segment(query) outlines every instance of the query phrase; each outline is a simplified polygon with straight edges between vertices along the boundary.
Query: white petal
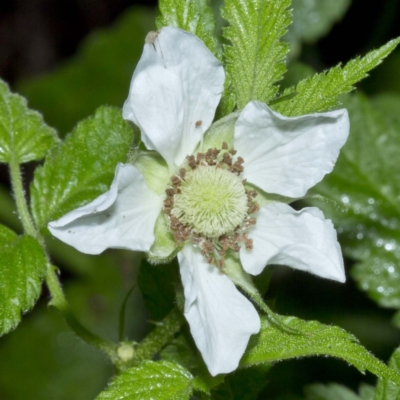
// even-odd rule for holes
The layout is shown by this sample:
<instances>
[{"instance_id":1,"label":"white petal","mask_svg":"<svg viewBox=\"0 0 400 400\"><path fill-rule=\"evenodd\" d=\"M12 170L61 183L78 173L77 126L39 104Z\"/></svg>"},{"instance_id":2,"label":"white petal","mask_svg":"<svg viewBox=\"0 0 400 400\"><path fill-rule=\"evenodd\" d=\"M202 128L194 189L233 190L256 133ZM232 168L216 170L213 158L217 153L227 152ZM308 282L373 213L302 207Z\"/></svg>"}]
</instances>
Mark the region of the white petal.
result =
<instances>
[{"instance_id":1,"label":"white petal","mask_svg":"<svg viewBox=\"0 0 400 400\"><path fill-rule=\"evenodd\" d=\"M249 341L251 335L260 332L260 319L252 303L240 293L230 279L214 266L208 264L198 250L188 244L178 255L185 296L185 310L184 314L189 323L191 332L197 346L212 376L222 373L228 373L236 369Z\"/></svg>"},{"instance_id":2,"label":"white petal","mask_svg":"<svg viewBox=\"0 0 400 400\"><path fill-rule=\"evenodd\" d=\"M241 113L235 126L234 145L240 155L244 160L244 170L243 177L268 193L274 193L294 198L304 196L309 188L321 181L326 174L332 171L340 150L346 141L349 133L349 121L347 111L343 109L325 113L308 115L291 118L283 116L269 109L267 105L253 101L248 104Z\"/></svg>"},{"instance_id":3,"label":"white petal","mask_svg":"<svg viewBox=\"0 0 400 400\"><path fill-rule=\"evenodd\" d=\"M145 44L143 53L132 78L129 96L124 105L123 114L124 118L130 120L140 127L143 141L149 149L157 150L165 159L171 168L181 165L187 155L192 153L214 118L216 108L221 97L225 77L222 65L196 36L173 27L163 27L154 40Z\"/></svg>"},{"instance_id":4,"label":"white petal","mask_svg":"<svg viewBox=\"0 0 400 400\"><path fill-rule=\"evenodd\" d=\"M118 164L114 180L109 191L103 194L89 204L72 211L61 218L48 224L48 228L54 236L84 253L91 254L98 254L108 248L121 248L142 251L148 251L154 240L154 226L162 206L162 199L151 191L146 185L143 176L138 169L129 164Z\"/></svg>"},{"instance_id":5,"label":"white petal","mask_svg":"<svg viewBox=\"0 0 400 400\"><path fill-rule=\"evenodd\" d=\"M256 275L262 271L266 264L274 264L287 265L297 269L309 272L322 277L344 282L345 276L342 253L337 238L336 232L331 221L324 219L323 212L316 208L306 208L300 211L296 211L286 204L280 203L272 203L262 207L257 216L256 224L249 233L249 237L253 240L253 250L249 251L242 249L240 253L240 258L244 269L249 273Z\"/></svg>"}]
</instances>

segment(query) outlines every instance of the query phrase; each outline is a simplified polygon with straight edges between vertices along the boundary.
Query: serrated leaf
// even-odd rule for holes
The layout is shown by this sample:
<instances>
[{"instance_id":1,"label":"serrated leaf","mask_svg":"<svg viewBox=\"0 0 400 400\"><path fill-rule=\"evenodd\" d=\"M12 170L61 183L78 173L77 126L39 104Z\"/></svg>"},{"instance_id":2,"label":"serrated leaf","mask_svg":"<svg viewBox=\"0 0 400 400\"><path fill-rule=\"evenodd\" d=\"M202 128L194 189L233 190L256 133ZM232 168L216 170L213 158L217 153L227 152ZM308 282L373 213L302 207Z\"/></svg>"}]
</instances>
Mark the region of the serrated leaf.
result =
<instances>
[{"instance_id":1,"label":"serrated leaf","mask_svg":"<svg viewBox=\"0 0 400 400\"><path fill-rule=\"evenodd\" d=\"M26 99L17 94L10 92L8 85L0 79L0 162L10 162L14 160L19 163L42 159L48 151L57 141L57 136L55 130L45 124L41 114L28 108Z\"/></svg>"},{"instance_id":2,"label":"serrated leaf","mask_svg":"<svg viewBox=\"0 0 400 400\"><path fill-rule=\"evenodd\" d=\"M0 225L0 305L0 335L7 333L16 327L21 319L21 314L28 311L33 307L41 292L41 283L46 271L46 257L42 246L31 236L22 236L18 237L15 233L4 226Z\"/></svg>"},{"instance_id":3,"label":"serrated leaf","mask_svg":"<svg viewBox=\"0 0 400 400\"><path fill-rule=\"evenodd\" d=\"M132 141L133 133L128 124L122 119L121 110L113 107L101 107L96 111L95 115L79 123L72 133L66 138L65 142L57 147L47 158L44 166L36 169L34 178L31 188L32 201L31 205L34 218L38 228L43 229L49 221L54 220L72 210L92 200L108 190L113 177L117 163L126 161L127 154Z\"/></svg>"},{"instance_id":4,"label":"serrated leaf","mask_svg":"<svg viewBox=\"0 0 400 400\"><path fill-rule=\"evenodd\" d=\"M345 254L359 261L352 272L361 289L366 291L376 301L383 306L400 308L400 204L398 200L400 195L400 145L398 140L400 133L400 120L390 122L372 106L364 96L358 95L344 99L344 106L349 110L351 132L348 140L341 152L334 171L312 190L348 207L348 212L342 212L319 204L333 220L338 229Z\"/></svg>"},{"instance_id":5,"label":"serrated leaf","mask_svg":"<svg viewBox=\"0 0 400 400\"><path fill-rule=\"evenodd\" d=\"M161 16L157 18L157 27L160 28L164 26L173 26L192 33L201 39L214 54L218 55L218 49L216 45L216 40L214 36L215 28L215 19L213 11L209 5L207 0L160 0L159 5Z\"/></svg>"},{"instance_id":6,"label":"serrated leaf","mask_svg":"<svg viewBox=\"0 0 400 400\"><path fill-rule=\"evenodd\" d=\"M226 71L232 81L232 86L238 108L242 109L249 101L256 100L267 102L275 97L279 87L273 85L281 79L286 70L285 59L289 46L280 39L286 32L291 20L289 10L290 0L225 0L225 6L222 11L223 18L228 21L229 25L224 31L224 37L230 41L231 45L225 45Z\"/></svg>"},{"instance_id":7,"label":"serrated leaf","mask_svg":"<svg viewBox=\"0 0 400 400\"><path fill-rule=\"evenodd\" d=\"M306 400L362 400L362 398L346 387L338 384L331 384L326 385L320 384L316 384L307 386L304 391L306 396Z\"/></svg>"},{"instance_id":8,"label":"serrated leaf","mask_svg":"<svg viewBox=\"0 0 400 400\"><path fill-rule=\"evenodd\" d=\"M368 370L379 377L391 380L400 385L400 374L387 366L377 359L362 346L358 342L354 336L335 326L327 326L315 321L306 322L295 317L281 317L280 321L288 328L300 332L297 334L291 333L287 330L283 330L268 322L267 318L262 318L262 326L259 334L251 338L248 348L240 363L242 367L258 364L314 355L326 355L339 358L353 365L361 372Z\"/></svg>"},{"instance_id":9,"label":"serrated leaf","mask_svg":"<svg viewBox=\"0 0 400 400\"><path fill-rule=\"evenodd\" d=\"M289 100L279 103L273 107L276 111L288 116L295 116L299 115L326 111L334 107L338 104L338 96L342 94L350 92L354 89L353 85L368 76L368 72L381 63L383 59L389 55L396 47L400 43L400 38L391 41L379 48L370 52L362 58L358 57L350 61L344 66L339 65L327 71L315 75L302 81L298 84L289 88L284 91L283 96L286 96L292 93L297 93L294 97Z\"/></svg>"},{"instance_id":10,"label":"serrated leaf","mask_svg":"<svg viewBox=\"0 0 400 400\"><path fill-rule=\"evenodd\" d=\"M386 379L383 379L378 382L375 395L374 400L396 400L400 399L400 385L396 385L392 382ZM398 372L400 372L400 348L398 348L393 354L389 362L389 366Z\"/></svg>"},{"instance_id":11,"label":"serrated leaf","mask_svg":"<svg viewBox=\"0 0 400 400\"><path fill-rule=\"evenodd\" d=\"M110 385L110 386L97 397L96 400L104 400L108 399L117 400L150 400L154 399L161 400L187 400L191 394L193 377L187 370L180 366L166 361L155 362L151 361L145 361L138 367L130 368L121 373Z\"/></svg>"},{"instance_id":12,"label":"serrated leaf","mask_svg":"<svg viewBox=\"0 0 400 400\"><path fill-rule=\"evenodd\" d=\"M123 15L112 27L93 32L83 43L76 55L53 72L44 76L19 82L18 90L29 99L31 105L42 112L48 122L64 133L69 132L78 121L94 113L97 107L106 104L121 107L127 96L132 75L143 49L144 41L147 32L154 29L154 22L155 14L151 8L133 8L126 11Z\"/></svg>"}]
</instances>

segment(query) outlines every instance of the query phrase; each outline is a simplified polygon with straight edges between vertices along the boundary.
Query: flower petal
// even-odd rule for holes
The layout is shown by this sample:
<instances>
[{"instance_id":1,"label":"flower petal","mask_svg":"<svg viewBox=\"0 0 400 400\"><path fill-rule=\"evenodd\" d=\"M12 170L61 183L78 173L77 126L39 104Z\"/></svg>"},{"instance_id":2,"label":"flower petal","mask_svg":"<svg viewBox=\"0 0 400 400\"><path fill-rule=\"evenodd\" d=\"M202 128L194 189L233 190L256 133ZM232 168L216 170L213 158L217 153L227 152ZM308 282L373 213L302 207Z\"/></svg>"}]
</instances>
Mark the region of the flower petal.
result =
<instances>
[{"instance_id":1,"label":"flower petal","mask_svg":"<svg viewBox=\"0 0 400 400\"><path fill-rule=\"evenodd\" d=\"M242 249L240 253L240 258L244 269L249 273L256 275L262 271L266 264L274 264L287 265L297 269L309 272L319 276L341 282L345 282L345 275L342 255L335 230L331 221L324 219L323 212L316 208L306 208L300 211L296 211L286 204L274 202L261 208L257 216L257 223L248 234L253 241L253 250L249 251Z\"/></svg>"},{"instance_id":2,"label":"flower petal","mask_svg":"<svg viewBox=\"0 0 400 400\"><path fill-rule=\"evenodd\" d=\"M189 323L192 335L212 376L222 373L228 373L236 369L249 341L250 336L260 331L260 319L252 303L240 293L230 279L214 266L207 263L199 250L187 244L178 255L181 276L184 288L185 298L185 310L184 314Z\"/></svg>"},{"instance_id":3,"label":"flower petal","mask_svg":"<svg viewBox=\"0 0 400 400\"><path fill-rule=\"evenodd\" d=\"M343 109L325 113L308 115L291 118L283 116L269 109L267 105L253 100L244 108L235 126L234 145L240 155L244 160L244 170L243 177L268 193L274 193L294 198L304 196L309 188L320 182L325 175L332 171L340 150L346 141L349 133L349 121L347 111Z\"/></svg>"},{"instance_id":4,"label":"flower petal","mask_svg":"<svg viewBox=\"0 0 400 400\"><path fill-rule=\"evenodd\" d=\"M72 211L61 218L48 224L48 228L54 236L84 253L91 254L98 254L108 248L120 248L143 251L148 251L154 240L154 226L162 206L162 199L151 191L146 185L143 176L138 169L129 164L119 164L116 169L115 177L109 191L103 194L89 204Z\"/></svg>"},{"instance_id":5,"label":"flower petal","mask_svg":"<svg viewBox=\"0 0 400 400\"><path fill-rule=\"evenodd\" d=\"M129 96L124 105L123 112L124 118L130 120L140 127L142 134L142 138L147 148L156 150L165 158L171 169L182 164L186 156L192 153L214 118L216 108L221 97L225 77L222 65L196 36L173 27L163 27L158 34L151 32L146 40L142 56L132 78Z\"/></svg>"}]
</instances>

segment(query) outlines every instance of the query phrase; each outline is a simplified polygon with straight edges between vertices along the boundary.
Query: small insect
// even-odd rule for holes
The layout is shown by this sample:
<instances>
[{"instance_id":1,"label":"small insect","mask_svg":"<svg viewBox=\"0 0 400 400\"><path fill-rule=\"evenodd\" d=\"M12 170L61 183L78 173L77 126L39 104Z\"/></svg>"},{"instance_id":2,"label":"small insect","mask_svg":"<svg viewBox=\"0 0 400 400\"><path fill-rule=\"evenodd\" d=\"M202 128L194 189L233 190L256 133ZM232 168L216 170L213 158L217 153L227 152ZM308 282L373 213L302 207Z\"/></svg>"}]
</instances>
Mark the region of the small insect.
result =
<instances>
[{"instance_id":1,"label":"small insect","mask_svg":"<svg viewBox=\"0 0 400 400\"><path fill-rule=\"evenodd\" d=\"M201 126L202 124L202 120L198 120L195 124L196 129L197 128Z\"/></svg>"}]
</instances>

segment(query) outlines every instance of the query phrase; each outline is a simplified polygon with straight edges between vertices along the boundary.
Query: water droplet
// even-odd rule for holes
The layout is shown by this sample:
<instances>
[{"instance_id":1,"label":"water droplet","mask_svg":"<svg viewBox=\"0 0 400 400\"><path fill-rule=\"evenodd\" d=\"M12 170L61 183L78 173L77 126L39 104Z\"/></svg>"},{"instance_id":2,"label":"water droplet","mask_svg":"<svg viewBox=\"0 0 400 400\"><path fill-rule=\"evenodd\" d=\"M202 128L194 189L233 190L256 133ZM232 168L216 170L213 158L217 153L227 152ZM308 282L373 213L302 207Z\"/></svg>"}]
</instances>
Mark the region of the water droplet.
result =
<instances>
[{"instance_id":1,"label":"water droplet","mask_svg":"<svg viewBox=\"0 0 400 400\"><path fill-rule=\"evenodd\" d=\"M375 201L373 198L369 198L368 201L368 203L372 205L373 203L374 205Z\"/></svg>"},{"instance_id":2,"label":"water droplet","mask_svg":"<svg viewBox=\"0 0 400 400\"><path fill-rule=\"evenodd\" d=\"M380 285L377 289L377 290L379 293L383 293L384 292L384 288L381 286Z\"/></svg>"},{"instance_id":3,"label":"water droplet","mask_svg":"<svg viewBox=\"0 0 400 400\"><path fill-rule=\"evenodd\" d=\"M342 195L341 198L342 203L346 204L350 203L348 202L350 201L348 196L344 195Z\"/></svg>"},{"instance_id":4,"label":"water droplet","mask_svg":"<svg viewBox=\"0 0 400 400\"><path fill-rule=\"evenodd\" d=\"M395 245L392 243L386 243L384 246L385 250L390 251L394 250L395 249Z\"/></svg>"}]
</instances>

